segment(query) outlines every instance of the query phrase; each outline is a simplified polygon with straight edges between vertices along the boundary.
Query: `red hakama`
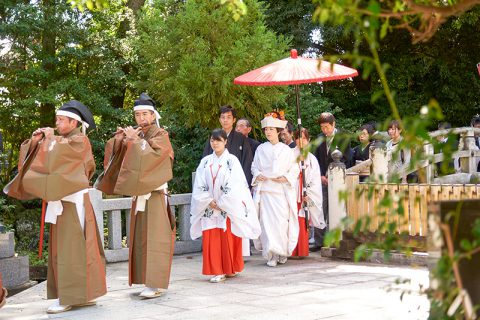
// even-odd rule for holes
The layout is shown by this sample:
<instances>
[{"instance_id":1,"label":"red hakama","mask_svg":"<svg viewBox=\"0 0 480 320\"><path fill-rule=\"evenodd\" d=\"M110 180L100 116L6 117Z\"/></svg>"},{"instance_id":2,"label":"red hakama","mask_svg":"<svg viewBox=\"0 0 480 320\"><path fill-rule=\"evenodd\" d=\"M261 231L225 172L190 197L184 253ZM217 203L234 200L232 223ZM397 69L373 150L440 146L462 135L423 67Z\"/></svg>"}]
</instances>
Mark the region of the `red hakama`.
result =
<instances>
[{"instance_id":1,"label":"red hakama","mask_svg":"<svg viewBox=\"0 0 480 320\"><path fill-rule=\"evenodd\" d=\"M225 231L220 228L209 229L202 232L203 260L203 267L202 274L207 275L213 275L232 274L243 271L244 263L242 255L242 238L235 236L231 231L231 223L228 217L226 221L227 227Z\"/></svg>"},{"instance_id":2,"label":"red hakama","mask_svg":"<svg viewBox=\"0 0 480 320\"><path fill-rule=\"evenodd\" d=\"M298 217L300 229L299 230L299 236L297 245L293 252L291 256L294 256L305 257L309 255L309 239L307 230L305 224L305 218L303 217Z\"/></svg>"},{"instance_id":3,"label":"red hakama","mask_svg":"<svg viewBox=\"0 0 480 320\"><path fill-rule=\"evenodd\" d=\"M305 221L305 217L298 216L299 226L299 236L296 248L293 251L291 256L305 257L309 255L309 242L308 231L306 227ZM300 171L299 180L299 186L297 198L297 208L299 213L302 208L303 199L302 188L303 183L302 178L302 174Z\"/></svg>"}]
</instances>

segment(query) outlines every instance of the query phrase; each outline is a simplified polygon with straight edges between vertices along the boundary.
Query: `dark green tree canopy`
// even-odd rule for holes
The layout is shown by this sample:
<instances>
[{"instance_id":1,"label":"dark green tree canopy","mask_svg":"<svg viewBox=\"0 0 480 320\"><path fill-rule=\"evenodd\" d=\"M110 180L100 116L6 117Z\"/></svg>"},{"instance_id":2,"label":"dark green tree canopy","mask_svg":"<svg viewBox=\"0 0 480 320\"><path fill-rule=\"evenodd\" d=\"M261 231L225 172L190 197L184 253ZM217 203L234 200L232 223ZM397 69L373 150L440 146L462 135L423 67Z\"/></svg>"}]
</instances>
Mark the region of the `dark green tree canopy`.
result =
<instances>
[{"instance_id":1,"label":"dark green tree canopy","mask_svg":"<svg viewBox=\"0 0 480 320\"><path fill-rule=\"evenodd\" d=\"M204 126L213 127L218 126L218 109L221 105L232 104L239 112L239 116L246 116L257 122L263 115L264 111L270 109L274 103L282 99L284 88L274 87L244 87L233 84L234 77L274 61L287 55L288 43L282 36L277 36L265 26L264 6L257 1L252 0L244 1L249 13L236 22L232 21L232 14L216 0L192 0L187 2L177 14L169 14L155 7L146 8L139 29L139 67L142 82L138 86L145 88L162 104L164 109L182 115L184 124L191 126L198 123Z\"/></svg>"}]
</instances>

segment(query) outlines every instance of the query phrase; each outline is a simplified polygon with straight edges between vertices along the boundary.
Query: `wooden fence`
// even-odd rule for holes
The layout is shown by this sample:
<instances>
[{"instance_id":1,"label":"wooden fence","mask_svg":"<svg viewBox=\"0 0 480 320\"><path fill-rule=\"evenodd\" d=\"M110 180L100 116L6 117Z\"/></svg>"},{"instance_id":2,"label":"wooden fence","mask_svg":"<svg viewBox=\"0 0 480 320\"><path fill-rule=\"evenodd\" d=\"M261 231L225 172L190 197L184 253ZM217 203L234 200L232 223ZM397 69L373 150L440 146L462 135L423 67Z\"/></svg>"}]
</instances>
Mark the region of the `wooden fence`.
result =
<instances>
[{"instance_id":1,"label":"wooden fence","mask_svg":"<svg viewBox=\"0 0 480 320\"><path fill-rule=\"evenodd\" d=\"M346 206L346 214L355 223L362 218L369 217L370 222L369 226L369 230L373 232L384 229L382 222L388 223L395 221L397 226L396 232L407 232L412 236L426 236L428 228L427 224L428 208L430 203L438 201L480 199L480 185L459 185L417 184L371 183L355 183L356 177L347 177L347 189L348 194ZM392 202L385 200L385 195L389 195ZM389 204L393 204L393 210L390 209Z\"/></svg>"}]
</instances>

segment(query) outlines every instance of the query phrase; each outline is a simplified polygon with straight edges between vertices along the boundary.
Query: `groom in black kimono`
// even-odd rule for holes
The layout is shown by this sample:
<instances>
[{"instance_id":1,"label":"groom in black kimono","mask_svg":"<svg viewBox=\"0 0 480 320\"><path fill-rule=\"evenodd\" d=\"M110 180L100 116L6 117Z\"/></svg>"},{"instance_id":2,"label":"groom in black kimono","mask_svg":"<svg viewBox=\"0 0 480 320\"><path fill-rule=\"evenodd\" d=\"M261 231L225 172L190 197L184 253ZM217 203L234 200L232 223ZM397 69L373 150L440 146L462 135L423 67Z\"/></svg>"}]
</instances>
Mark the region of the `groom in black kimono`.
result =
<instances>
[{"instance_id":1,"label":"groom in black kimono","mask_svg":"<svg viewBox=\"0 0 480 320\"><path fill-rule=\"evenodd\" d=\"M253 154L248 139L240 133L234 130L234 124L236 120L236 112L234 108L228 104L224 106L220 107L220 116L219 121L223 130L226 132L228 137L227 142L227 150L238 158L241 164L247 181L250 186L252 179L251 167L253 159ZM205 145L202 157L204 157L212 153L213 151L210 145L210 139L208 139Z\"/></svg>"}]
</instances>

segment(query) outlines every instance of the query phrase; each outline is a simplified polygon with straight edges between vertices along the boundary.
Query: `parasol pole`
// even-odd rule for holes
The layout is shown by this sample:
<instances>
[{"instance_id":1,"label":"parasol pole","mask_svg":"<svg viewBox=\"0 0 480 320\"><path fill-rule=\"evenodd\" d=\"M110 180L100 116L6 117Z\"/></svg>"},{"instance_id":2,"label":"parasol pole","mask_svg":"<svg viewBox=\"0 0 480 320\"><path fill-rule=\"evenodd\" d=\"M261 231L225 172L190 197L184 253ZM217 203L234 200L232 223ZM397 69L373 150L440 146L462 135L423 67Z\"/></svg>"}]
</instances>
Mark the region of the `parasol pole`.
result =
<instances>
[{"instance_id":1,"label":"parasol pole","mask_svg":"<svg viewBox=\"0 0 480 320\"><path fill-rule=\"evenodd\" d=\"M299 99L299 85L295 84L296 103L297 115L297 121L299 137L301 159L300 163L301 167L302 187L302 194L305 198L307 194L306 191L305 168L303 157L303 147L302 130L301 115ZM308 208L305 202L302 200L302 206L304 210L305 216L305 224L307 233L309 229L309 215Z\"/></svg>"}]
</instances>

